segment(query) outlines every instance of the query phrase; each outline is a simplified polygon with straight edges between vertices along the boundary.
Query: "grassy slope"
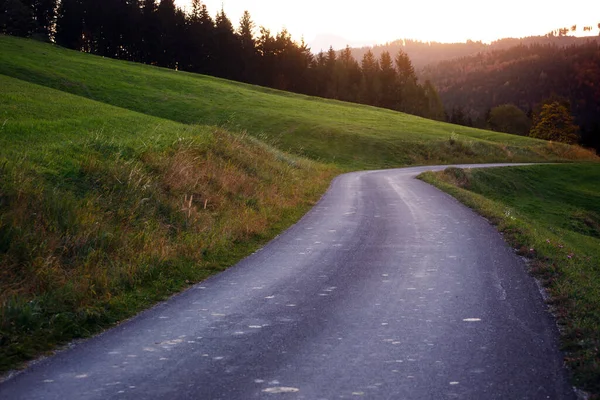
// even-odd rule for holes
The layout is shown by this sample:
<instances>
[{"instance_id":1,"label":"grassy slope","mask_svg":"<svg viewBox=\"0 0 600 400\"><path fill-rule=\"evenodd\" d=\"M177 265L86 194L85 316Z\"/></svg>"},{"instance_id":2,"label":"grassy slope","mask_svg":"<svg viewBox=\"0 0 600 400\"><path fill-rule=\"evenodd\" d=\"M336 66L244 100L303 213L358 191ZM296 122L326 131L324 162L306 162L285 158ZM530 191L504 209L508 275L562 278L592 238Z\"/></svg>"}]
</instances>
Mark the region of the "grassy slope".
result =
<instances>
[{"instance_id":1,"label":"grassy slope","mask_svg":"<svg viewBox=\"0 0 600 400\"><path fill-rule=\"evenodd\" d=\"M96 57L32 41L4 36L0 36L0 73L128 109L188 124L207 124L221 126L237 131L242 130L282 150L330 163L335 163L348 169L388 167L415 164L428 164L458 162L557 160L567 158L593 158L591 154L576 148L551 144L534 139L451 125L386 110L299 95L227 81L215 78ZM454 131L454 140L448 140Z\"/></svg>"},{"instance_id":2,"label":"grassy slope","mask_svg":"<svg viewBox=\"0 0 600 400\"><path fill-rule=\"evenodd\" d=\"M115 107L0 75L0 272L0 372L71 338L84 336L129 316L159 299L232 264L299 218L322 194L335 172L332 168L280 153L251 138L232 134L215 127L185 125Z\"/></svg>"},{"instance_id":3,"label":"grassy slope","mask_svg":"<svg viewBox=\"0 0 600 400\"><path fill-rule=\"evenodd\" d=\"M595 159L591 154L575 147L556 145L531 139L444 124L386 110L296 95L212 78L95 57L35 42L0 35L0 252L1 321L0 330L0 371L51 347L56 343L95 331L125 317L191 282L226 267L299 217L324 190L329 179L341 169L353 169L447 162L526 160ZM242 131L284 150L336 165L329 167L276 151L239 132Z\"/></svg>"},{"instance_id":4,"label":"grassy slope","mask_svg":"<svg viewBox=\"0 0 600 400\"><path fill-rule=\"evenodd\" d=\"M532 271L542 279L549 290L562 332L564 349L569 352L567 361L575 373L575 382L600 396L600 164L571 165L545 165L525 167L465 171L453 169L438 174L426 173L421 178L447 191L497 224L521 254L532 259Z\"/></svg>"}]
</instances>

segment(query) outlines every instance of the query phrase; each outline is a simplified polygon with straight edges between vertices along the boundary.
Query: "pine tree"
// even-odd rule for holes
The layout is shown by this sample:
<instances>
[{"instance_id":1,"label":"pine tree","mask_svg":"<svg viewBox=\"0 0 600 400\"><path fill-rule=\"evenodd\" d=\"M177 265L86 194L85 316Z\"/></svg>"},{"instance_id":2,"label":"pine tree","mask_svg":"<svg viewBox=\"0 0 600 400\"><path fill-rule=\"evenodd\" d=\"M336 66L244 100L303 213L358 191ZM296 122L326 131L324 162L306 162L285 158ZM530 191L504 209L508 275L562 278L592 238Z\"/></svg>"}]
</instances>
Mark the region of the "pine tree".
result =
<instances>
[{"instance_id":1,"label":"pine tree","mask_svg":"<svg viewBox=\"0 0 600 400\"><path fill-rule=\"evenodd\" d=\"M199 0L192 0L192 12L188 19L187 41L188 45L187 52L187 61L188 65L186 69L193 72L208 74L214 74L214 55L215 51L214 38L214 34L215 28L213 20L208 12L206 5Z\"/></svg>"},{"instance_id":2,"label":"pine tree","mask_svg":"<svg viewBox=\"0 0 600 400\"><path fill-rule=\"evenodd\" d=\"M260 34L257 43L257 52L259 56L259 67L257 73L257 79L260 85L274 87L274 77L276 73L276 59L275 52L276 54L275 40L268 29L262 26L259 28Z\"/></svg>"},{"instance_id":3,"label":"pine tree","mask_svg":"<svg viewBox=\"0 0 600 400\"><path fill-rule=\"evenodd\" d=\"M299 44L293 41L289 32L284 28L276 37L275 41L277 70L275 87L284 90L288 90L298 92L307 92L304 88L307 84L308 76L308 70L312 60L312 56L309 49L303 41Z\"/></svg>"},{"instance_id":4,"label":"pine tree","mask_svg":"<svg viewBox=\"0 0 600 400\"><path fill-rule=\"evenodd\" d=\"M418 83L415 71L411 61L407 54L401 49L395 59L395 64L398 75L397 86L396 99L399 111L421 116L428 116L430 111L430 99L428 98L427 91L431 92L432 86L425 88Z\"/></svg>"},{"instance_id":5,"label":"pine tree","mask_svg":"<svg viewBox=\"0 0 600 400\"><path fill-rule=\"evenodd\" d=\"M380 91L379 72L379 63L375 58L370 48L363 57L361 62L362 76L363 74L360 93L360 102L366 104L376 106L379 102Z\"/></svg>"},{"instance_id":6,"label":"pine tree","mask_svg":"<svg viewBox=\"0 0 600 400\"><path fill-rule=\"evenodd\" d=\"M139 28L143 26L142 5L141 0L128 0L125 9L126 14L124 18L127 22L124 28L123 37L123 43L125 50L121 56L122 58L130 61L143 62L143 41L142 32Z\"/></svg>"},{"instance_id":7,"label":"pine tree","mask_svg":"<svg viewBox=\"0 0 600 400\"><path fill-rule=\"evenodd\" d=\"M141 14L141 39L142 41L140 45L141 61L148 64L157 64L160 50L160 39L161 35L159 21L157 14L157 5L156 0L143 0Z\"/></svg>"},{"instance_id":8,"label":"pine tree","mask_svg":"<svg viewBox=\"0 0 600 400\"><path fill-rule=\"evenodd\" d=\"M254 35L255 25L251 18L249 11L244 11L244 13L240 20L240 24L237 33L240 43L240 48L241 52L240 57L242 62L241 71L241 79L246 82L254 83L256 80L255 73L257 66L256 40L255 40Z\"/></svg>"},{"instance_id":9,"label":"pine tree","mask_svg":"<svg viewBox=\"0 0 600 400\"><path fill-rule=\"evenodd\" d=\"M399 84L400 86L404 86L412 81L416 81L416 76L414 68L410 59L408 55L402 50L400 50L397 55L395 59L395 63L398 74Z\"/></svg>"},{"instance_id":10,"label":"pine tree","mask_svg":"<svg viewBox=\"0 0 600 400\"><path fill-rule=\"evenodd\" d=\"M82 50L83 46L84 11L81 0L61 0L57 15L56 32L55 36L57 44L71 49Z\"/></svg>"},{"instance_id":11,"label":"pine tree","mask_svg":"<svg viewBox=\"0 0 600 400\"><path fill-rule=\"evenodd\" d=\"M161 0L156 11L159 27L159 47L157 63L161 66L171 68L176 68L178 64L178 52L177 50L180 44L178 31L179 29L177 10L175 5L174 0Z\"/></svg>"},{"instance_id":12,"label":"pine tree","mask_svg":"<svg viewBox=\"0 0 600 400\"><path fill-rule=\"evenodd\" d=\"M423 88L424 94L428 102L427 113L424 115L428 118L440 121L445 121L445 113L443 104L439 95L436 89L430 81L426 80Z\"/></svg>"},{"instance_id":13,"label":"pine tree","mask_svg":"<svg viewBox=\"0 0 600 400\"><path fill-rule=\"evenodd\" d=\"M33 0L31 2L33 13L33 17L35 22L34 35L40 39L49 41L53 35L53 31L56 17L57 4L57 0Z\"/></svg>"},{"instance_id":14,"label":"pine tree","mask_svg":"<svg viewBox=\"0 0 600 400\"><path fill-rule=\"evenodd\" d=\"M313 68L314 86L314 94L321 97L325 97L327 90L328 79L327 72L327 66L326 68L327 60L325 55L321 50L315 59Z\"/></svg>"},{"instance_id":15,"label":"pine tree","mask_svg":"<svg viewBox=\"0 0 600 400\"><path fill-rule=\"evenodd\" d=\"M215 71L215 75L224 78L236 80L241 76L240 59L240 44L231 22L222 8L217 14L215 21Z\"/></svg>"},{"instance_id":16,"label":"pine tree","mask_svg":"<svg viewBox=\"0 0 600 400\"><path fill-rule=\"evenodd\" d=\"M31 35L35 28L33 11L30 5L27 4L21 0L4 0L4 2L0 3L0 13L1 17L0 22L0 33L4 33L15 36L28 37Z\"/></svg>"},{"instance_id":17,"label":"pine tree","mask_svg":"<svg viewBox=\"0 0 600 400\"><path fill-rule=\"evenodd\" d=\"M392 109L397 109L399 105L396 102L396 94L398 90L398 83L397 74L395 69L389 52L384 51L380 57L379 66L380 64L379 75L379 80L381 85L380 102L381 107Z\"/></svg>"},{"instance_id":18,"label":"pine tree","mask_svg":"<svg viewBox=\"0 0 600 400\"><path fill-rule=\"evenodd\" d=\"M357 62L352 56L352 52L349 46L346 46L346 48L340 52L337 65L336 73L338 81L338 95L340 100L349 101L357 101L361 82L362 74L360 67Z\"/></svg>"},{"instance_id":19,"label":"pine tree","mask_svg":"<svg viewBox=\"0 0 600 400\"><path fill-rule=\"evenodd\" d=\"M336 67L337 55L335 51L331 45L326 55L325 66L326 82L326 86L325 97L334 99L338 99L338 83L336 75Z\"/></svg>"}]
</instances>

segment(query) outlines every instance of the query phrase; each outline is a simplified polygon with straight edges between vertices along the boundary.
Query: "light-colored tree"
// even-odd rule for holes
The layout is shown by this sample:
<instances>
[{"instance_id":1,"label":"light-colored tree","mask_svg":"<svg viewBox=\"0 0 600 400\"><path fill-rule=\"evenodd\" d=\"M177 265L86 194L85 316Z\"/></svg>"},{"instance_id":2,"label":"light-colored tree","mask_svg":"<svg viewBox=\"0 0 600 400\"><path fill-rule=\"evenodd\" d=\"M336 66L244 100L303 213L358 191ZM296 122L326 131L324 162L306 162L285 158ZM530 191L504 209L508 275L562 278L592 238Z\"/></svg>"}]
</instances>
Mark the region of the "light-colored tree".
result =
<instances>
[{"instance_id":1,"label":"light-colored tree","mask_svg":"<svg viewBox=\"0 0 600 400\"><path fill-rule=\"evenodd\" d=\"M535 138L572 144L578 143L578 127L574 124L574 120L566 107L556 101L551 103L543 105L541 112L534 120L534 125L530 132L530 136Z\"/></svg>"}]
</instances>

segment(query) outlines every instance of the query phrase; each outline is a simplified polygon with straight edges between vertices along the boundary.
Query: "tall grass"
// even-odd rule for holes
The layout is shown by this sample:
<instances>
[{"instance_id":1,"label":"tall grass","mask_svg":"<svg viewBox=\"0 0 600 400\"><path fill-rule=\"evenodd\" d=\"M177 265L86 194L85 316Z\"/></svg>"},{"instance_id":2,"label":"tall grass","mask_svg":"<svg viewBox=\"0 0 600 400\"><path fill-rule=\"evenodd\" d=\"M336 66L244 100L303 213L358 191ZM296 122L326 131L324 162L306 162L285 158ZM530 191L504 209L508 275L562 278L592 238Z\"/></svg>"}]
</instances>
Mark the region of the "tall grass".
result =
<instances>
[{"instance_id":1,"label":"tall grass","mask_svg":"<svg viewBox=\"0 0 600 400\"><path fill-rule=\"evenodd\" d=\"M242 133L234 134L216 127L188 126L123 110L5 77L0 77L4 89L0 96L2 115L8 117L2 129L0 160L0 334L0 372L67 340L87 335L126 317L157 300L230 265L272 237L283 227L293 222L314 203L325 189L335 170L310 161L283 154ZM97 121L109 121L102 130L96 130Z\"/></svg>"}]
</instances>

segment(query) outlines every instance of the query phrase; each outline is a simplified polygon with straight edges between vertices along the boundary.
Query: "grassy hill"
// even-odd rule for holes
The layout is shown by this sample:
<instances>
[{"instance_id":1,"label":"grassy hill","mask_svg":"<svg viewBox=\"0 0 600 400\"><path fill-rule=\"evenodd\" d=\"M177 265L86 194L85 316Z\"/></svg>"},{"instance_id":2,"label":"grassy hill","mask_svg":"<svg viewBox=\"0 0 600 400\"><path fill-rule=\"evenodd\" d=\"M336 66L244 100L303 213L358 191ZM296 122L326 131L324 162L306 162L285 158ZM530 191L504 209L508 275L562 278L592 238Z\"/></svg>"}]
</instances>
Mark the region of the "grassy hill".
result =
<instances>
[{"instance_id":1,"label":"grassy hill","mask_svg":"<svg viewBox=\"0 0 600 400\"><path fill-rule=\"evenodd\" d=\"M196 282L227 267L252 251L299 218L323 193L335 172L333 168L281 153L247 136L234 135L217 127L186 125L130 111L0 75L0 272L0 372L74 337L85 336L129 316L191 282Z\"/></svg>"},{"instance_id":2,"label":"grassy hill","mask_svg":"<svg viewBox=\"0 0 600 400\"><path fill-rule=\"evenodd\" d=\"M444 173L425 173L422 178L447 191L494 222L521 254L531 260L532 272L540 278L552 296L552 304L561 329L564 350L568 352L567 363L575 373L575 384L600 396L600 278L600 164L569 164L474 170L447 169Z\"/></svg>"},{"instance_id":3,"label":"grassy hill","mask_svg":"<svg viewBox=\"0 0 600 400\"><path fill-rule=\"evenodd\" d=\"M96 57L29 40L0 36L0 373L69 339L88 335L128 317L152 303L239 260L299 218L325 190L331 178L343 170L454 162L596 160L595 155L580 148L445 124L390 111L276 91L213 78Z\"/></svg>"},{"instance_id":4,"label":"grassy hill","mask_svg":"<svg viewBox=\"0 0 600 400\"><path fill-rule=\"evenodd\" d=\"M574 158L595 158L580 149L558 145L538 140L442 123L382 109L298 95L209 77L102 58L60 48L47 44L0 35L0 74L10 76L135 111L187 124L204 124L220 126L233 131L244 131L282 150L327 163L334 163L346 169L395 167L405 165L462 162L507 161L543 161Z\"/></svg>"}]
</instances>

